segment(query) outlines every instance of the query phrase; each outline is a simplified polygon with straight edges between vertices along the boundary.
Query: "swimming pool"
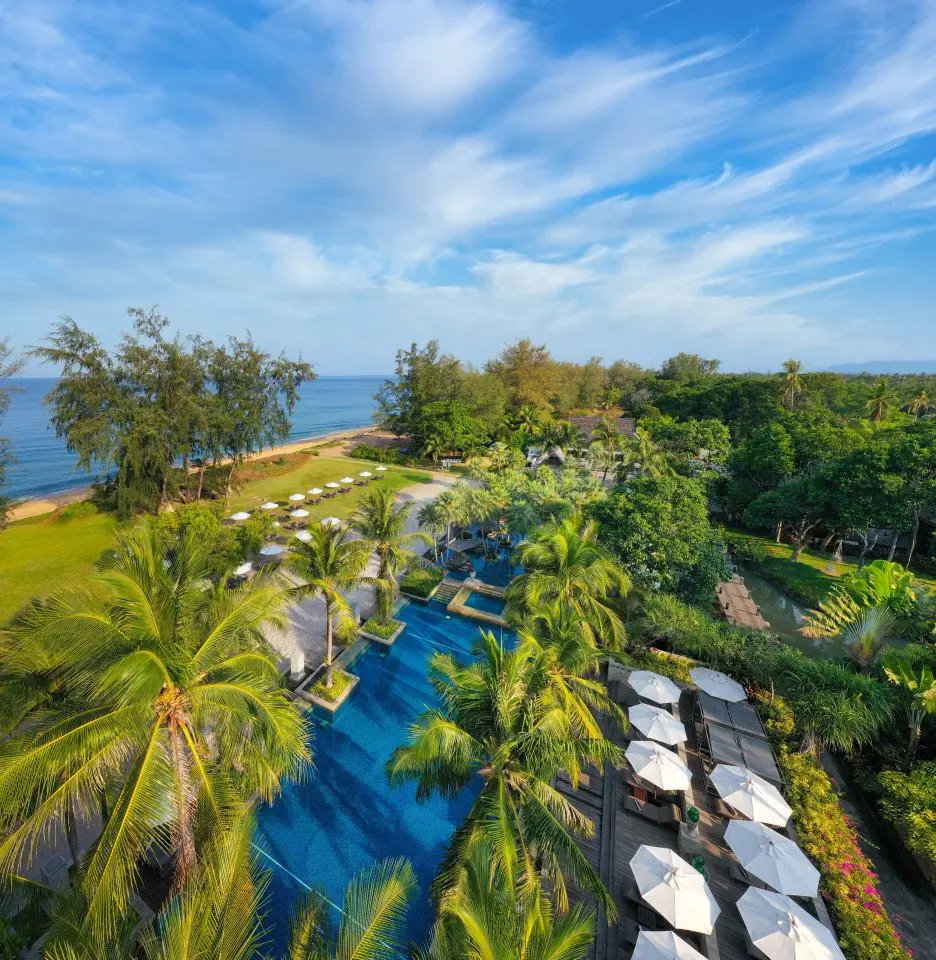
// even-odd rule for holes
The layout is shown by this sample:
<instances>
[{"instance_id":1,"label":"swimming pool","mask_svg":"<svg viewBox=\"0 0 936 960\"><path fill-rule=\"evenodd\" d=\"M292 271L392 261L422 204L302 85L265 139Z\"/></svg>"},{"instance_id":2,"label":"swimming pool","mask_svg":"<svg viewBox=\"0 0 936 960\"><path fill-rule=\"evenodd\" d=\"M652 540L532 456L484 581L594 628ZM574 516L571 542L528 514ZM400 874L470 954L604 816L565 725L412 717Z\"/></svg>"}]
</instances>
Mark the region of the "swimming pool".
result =
<instances>
[{"instance_id":1,"label":"swimming pool","mask_svg":"<svg viewBox=\"0 0 936 960\"><path fill-rule=\"evenodd\" d=\"M490 596L474 591L473 590L465 600L465 606L499 616L503 615L506 605L504 599Z\"/></svg>"},{"instance_id":2,"label":"swimming pool","mask_svg":"<svg viewBox=\"0 0 936 960\"><path fill-rule=\"evenodd\" d=\"M361 869L387 857L406 857L412 864L420 886L407 915L406 937L422 944L427 939L432 919L428 889L451 835L469 810L475 792L469 788L455 802L436 798L417 804L414 785L391 789L384 769L391 752L406 739L407 730L417 715L437 701L426 679L428 656L440 648L467 660L479 626L459 617L449 617L440 606L407 603L397 615L408 627L388 653L372 645L351 670L361 678L358 688L333 721L315 723L315 771L304 783L288 786L274 804L259 811L257 844L263 864L271 869L269 925L278 949L286 944L293 906L309 885L322 889L333 903L340 901L348 881Z\"/></svg>"}]
</instances>

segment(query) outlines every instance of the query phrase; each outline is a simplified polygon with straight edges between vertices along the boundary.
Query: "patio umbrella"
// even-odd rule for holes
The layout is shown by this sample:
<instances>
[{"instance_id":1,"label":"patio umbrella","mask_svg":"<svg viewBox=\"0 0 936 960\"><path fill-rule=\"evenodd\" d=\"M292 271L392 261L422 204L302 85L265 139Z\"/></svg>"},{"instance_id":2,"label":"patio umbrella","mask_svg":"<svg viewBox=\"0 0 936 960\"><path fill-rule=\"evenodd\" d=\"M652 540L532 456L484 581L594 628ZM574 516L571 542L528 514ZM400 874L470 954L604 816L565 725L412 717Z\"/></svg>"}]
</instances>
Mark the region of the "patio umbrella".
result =
<instances>
[{"instance_id":1,"label":"patio umbrella","mask_svg":"<svg viewBox=\"0 0 936 960\"><path fill-rule=\"evenodd\" d=\"M626 751L626 758L637 775L660 789L667 791L688 789L692 776L690 768L671 750L655 742L649 741L632 741Z\"/></svg>"},{"instance_id":2,"label":"patio umbrella","mask_svg":"<svg viewBox=\"0 0 936 960\"><path fill-rule=\"evenodd\" d=\"M306 530L299 530L295 535L296 539L302 542L309 542L311 539L311 534Z\"/></svg>"},{"instance_id":3,"label":"patio umbrella","mask_svg":"<svg viewBox=\"0 0 936 960\"><path fill-rule=\"evenodd\" d=\"M363 478L368 478L372 476L372 473L368 471L361 471L358 475Z\"/></svg>"},{"instance_id":4,"label":"patio umbrella","mask_svg":"<svg viewBox=\"0 0 936 960\"><path fill-rule=\"evenodd\" d=\"M266 510L273 510L278 509L279 505L278 503L269 501L261 505L261 509Z\"/></svg>"},{"instance_id":5,"label":"patio umbrella","mask_svg":"<svg viewBox=\"0 0 936 960\"><path fill-rule=\"evenodd\" d=\"M340 485L335 481L325 483L325 487L331 489L338 489Z\"/></svg>"},{"instance_id":6,"label":"patio umbrella","mask_svg":"<svg viewBox=\"0 0 936 960\"><path fill-rule=\"evenodd\" d=\"M331 527L333 528L339 526L340 522L339 518L335 517L326 517L321 521L321 525L327 527Z\"/></svg>"},{"instance_id":7,"label":"patio umbrella","mask_svg":"<svg viewBox=\"0 0 936 960\"><path fill-rule=\"evenodd\" d=\"M301 519L309 516L309 512L304 509L298 509L290 512L290 517L296 519Z\"/></svg>"},{"instance_id":8,"label":"patio umbrella","mask_svg":"<svg viewBox=\"0 0 936 960\"><path fill-rule=\"evenodd\" d=\"M308 493L313 496L321 496L324 491L320 488L317 487L309 489Z\"/></svg>"},{"instance_id":9,"label":"patio umbrella","mask_svg":"<svg viewBox=\"0 0 936 960\"><path fill-rule=\"evenodd\" d=\"M837 942L834 934L786 896L769 891L750 887L736 903L751 941L769 960L844 960L844 955Z\"/></svg>"},{"instance_id":10,"label":"patio umbrella","mask_svg":"<svg viewBox=\"0 0 936 960\"><path fill-rule=\"evenodd\" d=\"M301 493L296 493L289 496L289 500L295 502L300 502L305 499L305 495Z\"/></svg>"},{"instance_id":11,"label":"patio umbrella","mask_svg":"<svg viewBox=\"0 0 936 960\"><path fill-rule=\"evenodd\" d=\"M634 950L631 956L632 960L705 960L703 955L672 931L652 931L640 930Z\"/></svg>"},{"instance_id":12,"label":"patio umbrella","mask_svg":"<svg viewBox=\"0 0 936 960\"><path fill-rule=\"evenodd\" d=\"M384 466L378 466L376 467L375 468L375 472L381 473L386 471L388 469Z\"/></svg>"},{"instance_id":13,"label":"patio umbrella","mask_svg":"<svg viewBox=\"0 0 936 960\"><path fill-rule=\"evenodd\" d=\"M339 483L344 484L353 484L354 482L353 478L349 477L344 477L340 479Z\"/></svg>"},{"instance_id":14,"label":"patio umbrella","mask_svg":"<svg viewBox=\"0 0 936 960\"><path fill-rule=\"evenodd\" d=\"M734 820L729 823L724 839L745 870L781 893L793 896L806 896L813 897L818 896L819 872L796 844L790 839L758 822Z\"/></svg>"},{"instance_id":15,"label":"patio umbrella","mask_svg":"<svg viewBox=\"0 0 936 960\"><path fill-rule=\"evenodd\" d=\"M724 673L706 668L696 668L690 671L690 676L693 682L701 689L712 696L734 703L746 700L746 695L742 686Z\"/></svg>"},{"instance_id":16,"label":"patio umbrella","mask_svg":"<svg viewBox=\"0 0 936 960\"><path fill-rule=\"evenodd\" d=\"M720 910L702 874L679 856L674 850L664 847L641 845L630 862L640 896L675 928L710 934Z\"/></svg>"},{"instance_id":17,"label":"patio umbrella","mask_svg":"<svg viewBox=\"0 0 936 960\"><path fill-rule=\"evenodd\" d=\"M284 547L277 544L270 544L263 547L258 553L263 557L269 559L273 559L281 556L284 552Z\"/></svg>"},{"instance_id":18,"label":"patio umbrella","mask_svg":"<svg viewBox=\"0 0 936 960\"><path fill-rule=\"evenodd\" d=\"M252 563L246 562L239 565L234 571L233 576L244 576L249 573L252 569Z\"/></svg>"},{"instance_id":19,"label":"patio umbrella","mask_svg":"<svg viewBox=\"0 0 936 960\"><path fill-rule=\"evenodd\" d=\"M673 745L688 740L684 725L664 709L643 703L633 706L628 709L628 717L637 729L647 736L666 744Z\"/></svg>"},{"instance_id":20,"label":"patio umbrella","mask_svg":"<svg viewBox=\"0 0 936 960\"><path fill-rule=\"evenodd\" d=\"M680 688L671 680L654 672L645 670L637 670L631 672L628 678L629 685L642 697L661 704L678 703L680 698L681 692Z\"/></svg>"},{"instance_id":21,"label":"patio umbrella","mask_svg":"<svg viewBox=\"0 0 936 960\"><path fill-rule=\"evenodd\" d=\"M232 515L231 519L234 521L243 521L248 519L251 515L250 513L241 511L236 513Z\"/></svg>"},{"instance_id":22,"label":"patio umbrella","mask_svg":"<svg viewBox=\"0 0 936 960\"><path fill-rule=\"evenodd\" d=\"M722 799L730 806L750 819L763 823L781 826L787 822L792 811L776 787L745 767L723 764L718 764L708 777Z\"/></svg>"}]
</instances>

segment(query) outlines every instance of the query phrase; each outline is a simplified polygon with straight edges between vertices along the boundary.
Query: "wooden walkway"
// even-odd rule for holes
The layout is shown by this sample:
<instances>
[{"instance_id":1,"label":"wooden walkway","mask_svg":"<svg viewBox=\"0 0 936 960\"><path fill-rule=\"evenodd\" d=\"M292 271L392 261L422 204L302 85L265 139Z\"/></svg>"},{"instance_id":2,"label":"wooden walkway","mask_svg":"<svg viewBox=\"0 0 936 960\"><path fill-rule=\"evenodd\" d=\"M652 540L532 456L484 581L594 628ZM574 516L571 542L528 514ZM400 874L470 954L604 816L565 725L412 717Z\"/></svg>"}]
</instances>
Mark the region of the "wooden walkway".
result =
<instances>
[{"instance_id":1,"label":"wooden walkway","mask_svg":"<svg viewBox=\"0 0 936 960\"><path fill-rule=\"evenodd\" d=\"M716 586L716 596L722 614L727 621L735 625L755 629L769 629L770 625L763 616L760 610L740 576L736 572L729 581Z\"/></svg>"}]
</instances>

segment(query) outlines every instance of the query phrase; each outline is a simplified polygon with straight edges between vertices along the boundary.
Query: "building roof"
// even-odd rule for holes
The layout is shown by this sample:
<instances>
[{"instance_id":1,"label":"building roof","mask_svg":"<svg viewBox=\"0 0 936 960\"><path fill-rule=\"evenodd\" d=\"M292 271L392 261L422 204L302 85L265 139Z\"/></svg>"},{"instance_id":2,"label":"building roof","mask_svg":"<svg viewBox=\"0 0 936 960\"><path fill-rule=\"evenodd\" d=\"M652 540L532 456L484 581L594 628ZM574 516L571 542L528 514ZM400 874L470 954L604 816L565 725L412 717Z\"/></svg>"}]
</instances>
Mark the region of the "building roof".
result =
<instances>
[{"instance_id":1,"label":"building roof","mask_svg":"<svg viewBox=\"0 0 936 960\"><path fill-rule=\"evenodd\" d=\"M569 418L571 423L579 430L586 442L590 442L595 429L604 419L610 419L614 422L619 433L626 437L635 436L635 419L625 417L609 418L599 415L590 415L588 416L574 416Z\"/></svg>"}]
</instances>

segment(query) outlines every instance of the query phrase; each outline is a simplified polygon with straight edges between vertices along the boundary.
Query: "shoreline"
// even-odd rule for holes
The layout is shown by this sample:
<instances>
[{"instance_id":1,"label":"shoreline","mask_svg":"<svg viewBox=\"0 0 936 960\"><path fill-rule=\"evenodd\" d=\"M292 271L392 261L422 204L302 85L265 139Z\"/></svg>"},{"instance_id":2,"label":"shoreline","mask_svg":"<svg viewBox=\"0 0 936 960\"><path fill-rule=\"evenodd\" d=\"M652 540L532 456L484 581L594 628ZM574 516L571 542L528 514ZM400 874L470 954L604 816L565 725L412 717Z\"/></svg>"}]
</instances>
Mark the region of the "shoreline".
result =
<instances>
[{"instance_id":1,"label":"shoreline","mask_svg":"<svg viewBox=\"0 0 936 960\"><path fill-rule=\"evenodd\" d=\"M286 454L297 453L310 445L334 445L318 451L325 456L343 456L350 441L369 437L393 439L393 435L372 424L355 427L331 433L294 440L247 455L242 462L246 463ZM89 484L53 493L24 498L15 502L9 512L9 521L13 522L43 515L88 498L91 488ZM222 458L220 465L230 463L230 458Z\"/></svg>"}]
</instances>

